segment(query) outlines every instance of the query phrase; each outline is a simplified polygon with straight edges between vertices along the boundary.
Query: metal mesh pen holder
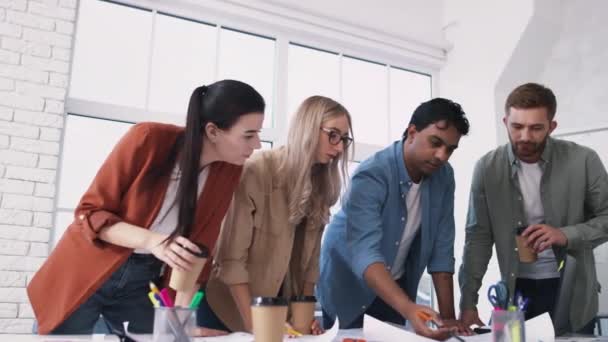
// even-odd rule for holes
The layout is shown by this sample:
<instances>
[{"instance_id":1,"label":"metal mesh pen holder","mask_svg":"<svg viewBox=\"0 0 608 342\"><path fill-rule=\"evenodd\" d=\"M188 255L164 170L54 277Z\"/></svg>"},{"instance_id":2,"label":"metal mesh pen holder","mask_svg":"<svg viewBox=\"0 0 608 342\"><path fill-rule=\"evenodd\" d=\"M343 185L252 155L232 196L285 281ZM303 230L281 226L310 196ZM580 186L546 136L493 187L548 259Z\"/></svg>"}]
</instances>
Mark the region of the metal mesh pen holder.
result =
<instances>
[{"instance_id":1,"label":"metal mesh pen holder","mask_svg":"<svg viewBox=\"0 0 608 342\"><path fill-rule=\"evenodd\" d=\"M196 310L192 309L176 307L159 307L155 309L153 332L153 342L191 342L190 332L194 329L196 322Z\"/></svg>"}]
</instances>

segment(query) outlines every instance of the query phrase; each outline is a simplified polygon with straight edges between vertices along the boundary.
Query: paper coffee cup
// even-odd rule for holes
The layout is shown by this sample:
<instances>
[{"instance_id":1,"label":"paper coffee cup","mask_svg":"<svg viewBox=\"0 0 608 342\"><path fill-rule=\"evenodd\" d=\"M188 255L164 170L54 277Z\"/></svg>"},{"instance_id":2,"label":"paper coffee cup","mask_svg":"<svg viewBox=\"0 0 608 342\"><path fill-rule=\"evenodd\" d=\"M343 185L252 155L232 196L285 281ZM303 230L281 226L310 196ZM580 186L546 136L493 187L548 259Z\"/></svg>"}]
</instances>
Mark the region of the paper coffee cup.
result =
<instances>
[{"instance_id":1,"label":"paper coffee cup","mask_svg":"<svg viewBox=\"0 0 608 342\"><path fill-rule=\"evenodd\" d=\"M176 269L172 269L171 274L169 285L171 288L177 291L188 291L193 289L196 285L196 281L205 265L209 255L209 251L207 247L200 244L196 244L202 252L196 253L187 249L191 253L196 256L195 261L191 270L189 271L184 271Z\"/></svg>"},{"instance_id":2,"label":"paper coffee cup","mask_svg":"<svg viewBox=\"0 0 608 342\"><path fill-rule=\"evenodd\" d=\"M516 236L516 241L519 257L520 262L525 263L532 263L537 261L537 255L533 249L529 246L527 246L525 237L521 236L522 232L528 227L519 227L516 231L517 235Z\"/></svg>"},{"instance_id":3,"label":"paper coffee cup","mask_svg":"<svg viewBox=\"0 0 608 342\"><path fill-rule=\"evenodd\" d=\"M287 314L288 304L286 298L272 297L256 297L252 299L251 306L251 313L253 329L254 339L255 342L282 342L283 338Z\"/></svg>"},{"instance_id":4,"label":"paper coffee cup","mask_svg":"<svg viewBox=\"0 0 608 342\"><path fill-rule=\"evenodd\" d=\"M312 296L293 296L290 300L291 324L294 329L299 332L303 334L311 334L311 329L312 323L314 319L314 313L316 302L316 297Z\"/></svg>"}]
</instances>

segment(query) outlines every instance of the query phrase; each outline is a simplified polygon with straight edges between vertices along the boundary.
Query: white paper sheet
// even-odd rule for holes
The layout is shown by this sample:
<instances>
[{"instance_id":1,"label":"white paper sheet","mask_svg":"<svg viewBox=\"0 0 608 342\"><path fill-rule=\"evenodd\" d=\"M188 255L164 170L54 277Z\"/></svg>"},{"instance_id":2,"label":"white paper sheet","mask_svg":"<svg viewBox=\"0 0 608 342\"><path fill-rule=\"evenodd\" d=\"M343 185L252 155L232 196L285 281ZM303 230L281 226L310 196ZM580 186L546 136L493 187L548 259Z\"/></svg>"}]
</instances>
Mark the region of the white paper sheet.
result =
<instances>
[{"instance_id":1,"label":"white paper sheet","mask_svg":"<svg viewBox=\"0 0 608 342\"><path fill-rule=\"evenodd\" d=\"M254 335L242 332L237 332L226 335L215 337L198 337L192 338L193 341L198 342L253 342L253 336ZM137 334L129 332L128 327L128 322L124 322L123 325L126 335L132 339L137 342L153 342L153 334Z\"/></svg>"},{"instance_id":2,"label":"white paper sheet","mask_svg":"<svg viewBox=\"0 0 608 342\"><path fill-rule=\"evenodd\" d=\"M191 339L195 342L253 342L253 335L248 333L240 332L235 332L237 333L232 333L228 335L221 336L215 337L198 337Z\"/></svg>"},{"instance_id":3,"label":"white paper sheet","mask_svg":"<svg viewBox=\"0 0 608 342\"><path fill-rule=\"evenodd\" d=\"M545 313L541 315L531 319L525 322L525 328L526 342L551 342L555 341L554 327L551 319L549 313Z\"/></svg>"},{"instance_id":4,"label":"white paper sheet","mask_svg":"<svg viewBox=\"0 0 608 342\"><path fill-rule=\"evenodd\" d=\"M405 341L412 342L434 342L434 340L421 336L409 331L394 326L381 321L369 315L365 315L364 318L363 330L365 338L379 341L394 342L401 342Z\"/></svg>"},{"instance_id":5,"label":"white paper sheet","mask_svg":"<svg viewBox=\"0 0 608 342\"><path fill-rule=\"evenodd\" d=\"M283 341L290 342L332 342L338 334L339 328L339 323L337 318L332 328L328 330L322 335L307 335L300 337L293 338L285 337ZM193 338L194 342L253 342L253 335L251 334L241 332L237 332L226 335L215 337L199 337ZM153 339L151 334L133 334L128 331L128 322L124 322L123 324L126 335L137 342L152 342Z\"/></svg>"},{"instance_id":6,"label":"white paper sheet","mask_svg":"<svg viewBox=\"0 0 608 342\"><path fill-rule=\"evenodd\" d=\"M493 337L492 333L484 333L486 334L481 334L469 336L459 336L463 339L468 342L491 342L493 341ZM451 339L451 341L455 341L455 339Z\"/></svg>"},{"instance_id":7,"label":"white paper sheet","mask_svg":"<svg viewBox=\"0 0 608 342\"><path fill-rule=\"evenodd\" d=\"M293 338L285 337L283 341L290 342L294 342L298 341L307 342L330 342L334 341L339 331L339 322L337 317L331 329L327 330L321 335L306 335L301 337Z\"/></svg>"}]
</instances>

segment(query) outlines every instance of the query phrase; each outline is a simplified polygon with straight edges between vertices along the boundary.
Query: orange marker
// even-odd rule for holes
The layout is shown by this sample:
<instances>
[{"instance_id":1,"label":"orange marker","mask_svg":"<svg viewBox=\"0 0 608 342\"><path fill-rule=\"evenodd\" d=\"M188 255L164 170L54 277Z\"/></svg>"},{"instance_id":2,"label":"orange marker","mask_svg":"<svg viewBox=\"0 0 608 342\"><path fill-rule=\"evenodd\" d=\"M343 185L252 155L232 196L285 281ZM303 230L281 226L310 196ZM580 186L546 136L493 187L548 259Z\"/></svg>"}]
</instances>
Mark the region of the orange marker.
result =
<instances>
[{"instance_id":1,"label":"orange marker","mask_svg":"<svg viewBox=\"0 0 608 342\"><path fill-rule=\"evenodd\" d=\"M417 311L416 314L419 318L426 322L429 322L437 328L441 327L433 320L431 315L428 313L424 311Z\"/></svg>"},{"instance_id":2,"label":"orange marker","mask_svg":"<svg viewBox=\"0 0 608 342\"><path fill-rule=\"evenodd\" d=\"M438 324L432 319L431 315L426 312L422 311L417 311L416 314L417 316L426 322L430 322L436 329L444 328ZM456 339L461 342L464 342L464 339L456 335L455 331L450 331L449 333L451 337L457 338Z\"/></svg>"},{"instance_id":3,"label":"orange marker","mask_svg":"<svg viewBox=\"0 0 608 342\"><path fill-rule=\"evenodd\" d=\"M432 319L431 315L424 311L417 311L416 314L418 317L425 321L428 321Z\"/></svg>"}]
</instances>

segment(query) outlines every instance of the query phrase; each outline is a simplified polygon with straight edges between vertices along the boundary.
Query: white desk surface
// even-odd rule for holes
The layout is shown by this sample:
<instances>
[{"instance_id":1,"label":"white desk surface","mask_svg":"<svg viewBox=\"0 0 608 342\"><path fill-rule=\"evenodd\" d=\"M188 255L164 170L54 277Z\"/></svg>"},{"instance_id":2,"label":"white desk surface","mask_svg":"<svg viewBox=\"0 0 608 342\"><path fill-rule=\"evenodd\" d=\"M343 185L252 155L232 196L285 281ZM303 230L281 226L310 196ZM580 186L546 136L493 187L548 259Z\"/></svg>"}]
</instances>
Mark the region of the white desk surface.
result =
<instances>
[{"instance_id":1,"label":"white desk surface","mask_svg":"<svg viewBox=\"0 0 608 342\"><path fill-rule=\"evenodd\" d=\"M118 337L111 335L36 335L14 334L0 334L0 341L13 342L94 342L119 342ZM576 337L562 338L556 338L556 341L563 342L608 342L608 336L594 338L590 337L580 338ZM365 338L361 329L353 329L351 330L341 330L338 334L334 342L341 342L343 338L350 337ZM194 338L193 342L220 342L228 340L233 341L237 341L234 338L230 339L219 337L214 338ZM291 342L295 342L299 340L306 341L306 337L299 339L285 339L285 341ZM244 337L243 342L252 342ZM378 341L367 340L367 342L376 342ZM474 341L477 339L473 338L470 340ZM455 341L454 338L448 341Z\"/></svg>"},{"instance_id":2,"label":"white desk surface","mask_svg":"<svg viewBox=\"0 0 608 342\"><path fill-rule=\"evenodd\" d=\"M17 334L0 334L0 341L5 342L86 342L119 342L118 337L111 335L39 335ZM341 342L343 337L354 337L363 338L363 333L359 328L354 330L344 330L339 332L338 337L333 341ZM193 338L193 342L210 342L235 341L238 339L221 337L217 337L215 338ZM297 340L305 341L306 337L301 339L287 339L284 341L297 342ZM253 342L246 338L240 338L244 342Z\"/></svg>"},{"instance_id":3,"label":"white desk surface","mask_svg":"<svg viewBox=\"0 0 608 342\"><path fill-rule=\"evenodd\" d=\"M39 335L17 334L0 334L0 341L5 342L85 342L83 341L92 342L119 342L119 338L115 336L111 335L95 334L97 335Z\"/></svg>"}]
</instances>

